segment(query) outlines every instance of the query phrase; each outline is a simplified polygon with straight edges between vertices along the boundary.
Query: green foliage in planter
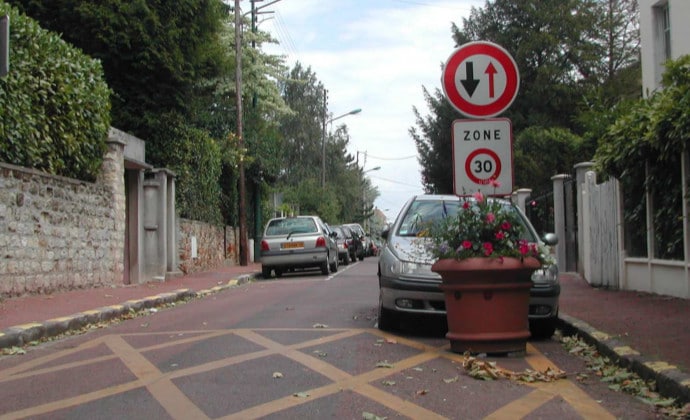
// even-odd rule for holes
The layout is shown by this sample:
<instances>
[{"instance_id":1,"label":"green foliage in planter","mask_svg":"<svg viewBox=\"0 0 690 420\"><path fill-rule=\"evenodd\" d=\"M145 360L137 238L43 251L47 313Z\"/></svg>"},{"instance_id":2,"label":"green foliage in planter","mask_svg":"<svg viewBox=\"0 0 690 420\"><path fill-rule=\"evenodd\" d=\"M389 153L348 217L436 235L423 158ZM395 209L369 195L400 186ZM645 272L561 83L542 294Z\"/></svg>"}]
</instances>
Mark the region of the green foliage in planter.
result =
<instances>
[{"instance_id":1,"label":"green foliage in planter","mask_svg":"<svg viewBox=\"0 0 690 420\"><path fill-rule=\"evenodd\" d=\"M38 169L54 174L86 180L94 180L100 169L106 146L107 133L110 125L110 91L105 81L101 64L65 42L56 34L42 29L35 21L20 14L13 8L0 1L0 14L7 14L10 18L10 69L8 75L0 79L0 161Z\"/></svg>"},{"instance_id":2,"label":"green foliage in planter","mask_svg":"<svg viewBox=\"0 0 690 420\"><path fill-rule=\"evenodd\" d=\"M217 142L204 131L189 126L183 117L173 112L162 116L157 122L151 122L149 126L154 127L153 134L147 141L147 150L153 151L147 155L147 160L157 166L164 166L176 173L176 206L181 217L222 225L221 207L220 205L221 193L219 181L222 165L222 156L221 149ZM155 146L149 148L149 144Z\"/></svg>"}]
</instances>

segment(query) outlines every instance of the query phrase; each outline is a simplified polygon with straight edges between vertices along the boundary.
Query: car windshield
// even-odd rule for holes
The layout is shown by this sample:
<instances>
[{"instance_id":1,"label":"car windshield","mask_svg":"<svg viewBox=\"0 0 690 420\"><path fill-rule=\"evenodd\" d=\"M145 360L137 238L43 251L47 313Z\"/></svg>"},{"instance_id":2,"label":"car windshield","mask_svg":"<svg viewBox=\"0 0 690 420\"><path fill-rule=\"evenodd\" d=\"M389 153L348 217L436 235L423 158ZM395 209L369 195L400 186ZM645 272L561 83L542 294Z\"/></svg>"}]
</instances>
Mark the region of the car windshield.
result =
<instances>
[{"instance_id":1,"label":"car windshield","mask_svg":"<svg viewBox=\"0 0 690 420\"><path fill-rule=\"evenodd\" d=\"M426 227L438 222L449 215L452 216L457 214L460 203L457 201L435 200L424 200L422 201L415 201L410 205L398 229L397 235L402 236L416 236Z\"/></svg>"},{"instance_id":2,"label":"car windshield","mask_svg":"<svg viewBox=\"0 0 690 420\"><path fill-rule=\"evenodd\" d=\"M317 233L318 231L317 226L314 220L310 218L288 218L284 219L277 219L270 221L266 229L266 236L279 236L290 235L300 233Z\"/></svg>"},{"instance_id":3,"label":"car windshield","mask_svg":"<svg viewBox=\"0 0 690 420\"><path fill-rule=\"evenodd\" d=\"M416 236L423 230L449 216L456 216L463 201L459 201L453 200L423 200L415 201L410 205L399 226L397 233L398 236ZM521 239L525 239L530 242L536 242L536 238L531 230L527 228L525 218L518 211L518 218L522 222ZM503 210L509 212L517 212L516 208L507 201L503 206Z\"/></svg>"}]
</instances>

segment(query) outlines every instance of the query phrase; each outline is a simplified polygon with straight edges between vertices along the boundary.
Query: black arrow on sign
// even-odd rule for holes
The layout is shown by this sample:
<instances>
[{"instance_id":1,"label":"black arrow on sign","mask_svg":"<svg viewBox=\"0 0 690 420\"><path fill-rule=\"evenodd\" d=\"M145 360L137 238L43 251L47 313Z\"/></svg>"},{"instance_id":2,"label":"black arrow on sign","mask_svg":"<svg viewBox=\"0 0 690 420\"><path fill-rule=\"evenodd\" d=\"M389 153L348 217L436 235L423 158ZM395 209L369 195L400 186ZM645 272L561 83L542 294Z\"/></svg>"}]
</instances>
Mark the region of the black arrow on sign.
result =
<instances>
[{"instance_id":1,"label":"black arrow on sign","mask_svg":"<svg viewBox=\"0 0 690 420\"><path fill-rule=\"evenodd\" d=\"M468 93L471 98L479 83L481 81L475 78L474 80L473 62L469 60L466 64L466 79L460 81Z\"/></svg>"}]
</instances>

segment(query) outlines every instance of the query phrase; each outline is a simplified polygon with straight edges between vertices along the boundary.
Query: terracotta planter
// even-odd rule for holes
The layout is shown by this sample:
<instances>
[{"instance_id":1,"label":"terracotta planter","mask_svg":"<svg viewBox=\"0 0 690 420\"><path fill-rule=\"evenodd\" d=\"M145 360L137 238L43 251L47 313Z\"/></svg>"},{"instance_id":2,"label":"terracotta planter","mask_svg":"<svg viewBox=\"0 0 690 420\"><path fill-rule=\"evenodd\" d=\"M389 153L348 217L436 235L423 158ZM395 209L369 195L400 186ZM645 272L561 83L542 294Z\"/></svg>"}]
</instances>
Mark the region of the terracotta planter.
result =
<instances>
[{"instance_id":1,"label":"terracotta planter","mask_svg":"<svg viewBox=\"0 0 690 420\"><path fill-rule=\"evenodd\" d=\"M450 340L452 352L461 353L505 353L525 351L527 340L530 336L528 317L532 273L541 266L539 261L530 257L522 260L515 258L473 258L462 260L442 259L433 264L431 269L441 275L442 283L440 287L444 292L447 316L448 330L446 337Z\"/></svg>"}]
</instances>

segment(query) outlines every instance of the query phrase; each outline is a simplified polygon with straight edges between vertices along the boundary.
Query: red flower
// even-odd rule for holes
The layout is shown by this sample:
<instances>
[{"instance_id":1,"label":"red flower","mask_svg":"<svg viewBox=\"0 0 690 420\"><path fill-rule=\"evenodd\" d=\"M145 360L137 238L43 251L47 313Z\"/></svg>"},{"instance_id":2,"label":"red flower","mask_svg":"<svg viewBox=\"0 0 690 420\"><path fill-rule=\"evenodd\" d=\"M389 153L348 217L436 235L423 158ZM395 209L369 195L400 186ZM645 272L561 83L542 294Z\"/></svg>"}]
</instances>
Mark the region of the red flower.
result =
<instances>
[{"instance_id":1,"label":"red flower","mask_svg":"<svg viewBox=\"0 0 690 420\"><path fill-rule=\"evenodd\" d=\"M508 221L504 221L501 226L501 229L506 231L510 230L511 226L511 225Z\"/></svg>"},{"instance_id":2,"label":"red flower","mask_svg":"<svg viewBox=\"0 0 690 420\"><path fill-rule=\"evenodd\" d=\"M465 201L463 204L463 209L467 209L470 208L470 205L468 201Z\"/></svg>"},{"instance_id":3,"label":"red flower","mask_svg":"<svg viewBox=\"0 0 690 420\"><path fill-rule=\"evenodd\" d=\"M505 236L504 232L500 231L498 231L497 233L496 231L495 238L498 240L502 240L506 237Z\"/></svg>"},{"instance_id":4,"label":"red flower","mask_svg":"<svg viewBox=\"0 0 690 420\"><path fill-rule=\"evenodd\" d=\"M524 240L520 240L518 244L518 247L519 251L522 255L526 255L529 251L529 247L526 241Z\"/></svg>"},{"instance_id":5,"label":"red flower","mask_svg":"<svg viewBox=\"0 0 690 420\"><path fill-rule=\"evenodd\" d=\"M490 242L486 242L483 244L484 252L485 256L490 256L493 252L494 251L493 246Z\"/></svg>"},{"instance_id":6,"label":"red flower","mask_svg":"<svg viewBox=\"0 0 690 420\"><path fill-rule=\"evenodd\" d=\"M470 249L472 247L472 243L470 241L466 240L465 239L462 243L462 248L465 249Z\"/></svg>"}]
</instances>

